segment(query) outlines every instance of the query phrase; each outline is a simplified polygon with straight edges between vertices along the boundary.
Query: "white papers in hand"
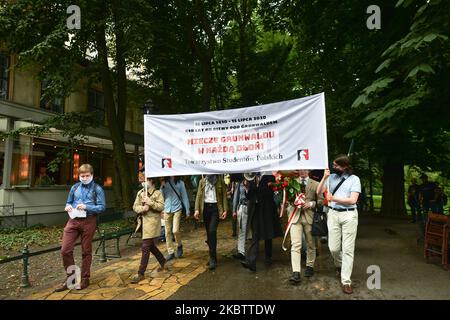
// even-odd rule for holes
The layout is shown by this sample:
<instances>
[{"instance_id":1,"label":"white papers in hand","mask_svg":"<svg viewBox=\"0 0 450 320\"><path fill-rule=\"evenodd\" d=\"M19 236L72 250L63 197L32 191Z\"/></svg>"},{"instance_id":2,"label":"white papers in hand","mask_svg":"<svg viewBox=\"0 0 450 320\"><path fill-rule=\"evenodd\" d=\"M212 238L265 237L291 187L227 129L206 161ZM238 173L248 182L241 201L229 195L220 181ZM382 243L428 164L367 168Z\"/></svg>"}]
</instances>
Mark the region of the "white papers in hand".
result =
<instances>
[{"instance_id":1,"label":"white papers in hand","mask_svg":"<svg viewBox=\"0 0 450 320\"><path fill-rule=\"evenodd\" d=\"M78 218L86 218L86 212L85 210L81 210L74 208L72 210L68 212L71 219Z\"/></svg>"}]
</instances>

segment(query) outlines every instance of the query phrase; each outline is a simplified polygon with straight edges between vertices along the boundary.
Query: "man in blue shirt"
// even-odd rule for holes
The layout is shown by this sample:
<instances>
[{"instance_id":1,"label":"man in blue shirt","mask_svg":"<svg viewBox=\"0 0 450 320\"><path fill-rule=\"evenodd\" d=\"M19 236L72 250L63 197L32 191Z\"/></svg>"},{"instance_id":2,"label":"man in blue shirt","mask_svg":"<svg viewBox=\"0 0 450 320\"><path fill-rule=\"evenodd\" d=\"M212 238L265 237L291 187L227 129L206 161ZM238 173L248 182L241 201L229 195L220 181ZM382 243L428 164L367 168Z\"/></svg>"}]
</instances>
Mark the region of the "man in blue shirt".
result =
<instances>
[{"instance_id":1,"label":"man in blue shirt","mask_svg":"<svg viewBox=\"0 0 450 320\"><path fill-rule=\"evenodd\" d=\"M175 246L173 240L174 236L177 247L177 257L181 258L183 254L183 248L179 231L183 205L186 211L186 216L190 216L190 208L189 201L185 185L181 179L181 177L165 177L164 181L161 186L161 191L163 194L165 203L164 212L165 231L168 254L165 260L169 261L175 258Z\"/></svg>"},{"instance_id":2,"label":"man in blue shirt","mask_svg":"<svg viewBox=\"0 0 450 320\"><path fill-rule=\"evenodd\" d=\"M319 193L327 192L326 196L329 208L327 222L329 232L328 237L330 251L333 257L336 269L336 276L340 278L342 286L343 292L347 294L353 293L351 282L351 277L353 266L355 243L357 231L358 221L357 201L361 191L361 185L360 180L357 176L352 174L352 168L349 159L346 155L339 155L333 162L334 173L330 175L330 170L326 169L323 177L318 187ZM325 187L325 181L329 176L329 191Z\"/></svg>"},{"instance_id":3,"label":"man in blue shirt","mask_svg":"<svg viewBox=\"0 0 450 320\"><path fill-rule=\"evenodd\" d=\"M82 260L81 275L81 282L75 285L75 288L79 290L89 286L90 269L92 260L92 242L96 229L96 216L105 210L105 195L102 187L97 184L93 181L93 177L94 171L92 166L88 164L82 164L79 169L79 182L72 186L67 199L65 210L69 215L70 218L65 227L62 242L61 253L64 267L67 276L66 281L54 290L58 292L70 289L67 285L71 285L68 280L72 273L75 265L73 251L77 237L81 237Z\"/></svg>"}]
</instances>

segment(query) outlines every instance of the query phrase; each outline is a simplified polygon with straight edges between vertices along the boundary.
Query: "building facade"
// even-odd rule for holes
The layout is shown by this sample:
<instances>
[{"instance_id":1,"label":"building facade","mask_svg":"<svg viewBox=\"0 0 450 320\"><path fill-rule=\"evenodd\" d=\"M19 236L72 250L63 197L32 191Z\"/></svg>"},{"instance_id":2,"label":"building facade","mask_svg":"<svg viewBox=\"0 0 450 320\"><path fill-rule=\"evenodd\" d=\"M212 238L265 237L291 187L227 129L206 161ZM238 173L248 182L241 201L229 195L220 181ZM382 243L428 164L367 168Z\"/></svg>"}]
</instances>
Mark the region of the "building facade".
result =
<instances>
[{"instance_id":1,"label":"building facade","mask_svg":"<svg viewBox=\"0 0 450 320\"><path fill-rule=\"evenodd\" d=\"M24 215L27 210L29 224L52 224L61 223L67 220L67 215L64 211L65 202L71 185L78 181L78 167L84 163L93 164L95 172L94 177L96 182L103 186L106 194L107 208L112 211L114 204L114 196L112 188L114 176L114 163L112 157L112 143L107 125L101 127L88 129L88 141L83 146L71 151L70 158L59 164L58 172L50 173L47 166L68 143L57 129L38 138L24 135L14 138L8 138L0 141L0 207L14 205L14 215ZM59 113L97 111L100 117L104 118L105 113L101 86L88 86L88 81L80 85L82 89L66 97L45 99L46 81L38 81L34 71L15 68L15 56L0 50L0 131L7 132L13 129L41 124L45 119ZM143 122L142 111L137 107L129 107L127 112L125 142L129 164L132 171L136 173L136 180L139 166L139 154L143 153Z\"/></svg>"}]
</instances>

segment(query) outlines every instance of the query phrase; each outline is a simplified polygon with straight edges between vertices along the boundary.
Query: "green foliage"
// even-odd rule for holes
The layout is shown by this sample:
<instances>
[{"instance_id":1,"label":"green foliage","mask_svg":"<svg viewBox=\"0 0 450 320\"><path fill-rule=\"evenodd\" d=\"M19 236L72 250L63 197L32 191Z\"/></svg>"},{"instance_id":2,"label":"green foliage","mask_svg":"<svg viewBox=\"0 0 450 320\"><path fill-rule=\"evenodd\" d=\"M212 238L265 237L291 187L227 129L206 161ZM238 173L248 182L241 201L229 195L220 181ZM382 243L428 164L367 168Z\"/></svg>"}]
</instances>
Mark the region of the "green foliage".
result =
<instances>
[{"instance_id":1,"label":"green foliage","mask_svg":"<svg viewBox=\"0 0 450 320\"><path fill-rule=\"evenodd\" d=\"M376 149L385 154L387 144L391 144L394 153L388 155L391 160L424 167L432 166L439 170L450 164L448 132L450 125L450 112L448 106L450 102L450 96L446 87L450 80L450 42L448 38L450 27L450 2L437 0L424 3L420 1L398 1L397 6L399 11L412 10L412 17L409 23L410 27L400 38L392 43L381 55L385 58L375 71L379 77L363 89L361 94L354 100L352 107L356 110L360 110L360 125L348 133L348 137L364 137L373 141ZM384 138L391 135L397 135L403 138L391 140ZM437 146L436 141L441 141L441 146Z\"/></svg>"},{"instance_id":2,"label":"green foliage","mask_svg":"<svg viewBox=\"0 0 450 320\"><path fill-rule=\"evenodd\" d=\"M19 228L15 228L3 230L0 234L0 249L8 251L20 251L25 245L42 247L51 244L58 244L58 243L62 236L63 228L59 227L49 227L35 226L28 229Z\"/></svg>"}]
</instances>

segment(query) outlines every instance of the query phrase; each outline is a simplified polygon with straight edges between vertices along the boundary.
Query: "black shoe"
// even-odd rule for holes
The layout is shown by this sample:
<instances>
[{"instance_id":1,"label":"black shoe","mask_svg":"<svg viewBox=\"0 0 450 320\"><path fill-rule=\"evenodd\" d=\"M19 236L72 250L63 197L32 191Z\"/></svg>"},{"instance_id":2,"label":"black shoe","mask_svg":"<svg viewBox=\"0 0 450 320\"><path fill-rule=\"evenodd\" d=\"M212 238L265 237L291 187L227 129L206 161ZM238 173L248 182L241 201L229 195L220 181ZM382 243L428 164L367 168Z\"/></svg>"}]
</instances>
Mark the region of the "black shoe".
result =
<instances>
[{"instance_id":1,"label":"black shoe","mask_svg":"<svg viewBox=\"0 0 450 320\"><path fill-rule=\"evenodd\" d=\"M289 279L290 282L294 284L297 284L301 282L300 273L301 272L293 272L290 278Z\"/></svg>"},{"instance_id":2,"label":"black shoe","mask_svg":"<svg viewBox=\"0 0 450 320\"><path fill-rule=\"evenodd\" d=\"M170 253L172 254L168 254L166 258L166 262L170 261L171 260L175 259L175 257L174 253Z\"/></svg>"},{"instance_id":3,"label":"black shoe","mask_svg":"<svg viewBox=\"0 0 450 320\"><path fill-rule=\"evenodd\" d=\"M183 247L181 244L179 247L178 245L177 252L177 258L181 258L183 255Z\"/></svg>"},{"instance_id":4,"label":"black shoe","mask_svg":"<svg viewBox=\"0 0 450 320\"><path fill-rule=\"evenodd\" d=\"M305 273L304 276L307 277L312 277L314 274L314 269L311 267L306 267Z\"/></svg>"},{"instance_id":5,"label":"black shoe","mask_svg":"<svg viewBox=\"0 0 450 320\"><path fill-rule=\"evenodd\" d=\"M254 272L252 273L256 272L256 268L255 266L251 266L247 261L241 261L242 266L247 269L248 269L252 272Z\"/></svg>"},{"instance_id":6,"label":"black shoe","mask_svg":"<svg viewBox=\"0 0 450 320\"><path fill-rule=\"evenodd\" d=\"M208 264L209 271L210 270L214 270L216 268L217 264L217 263L216 259L212 258L210 258Z\"/></svg>"},{"instance_id":7,"label":"black shoe","mask_svg":"<svg viewBox=\"0 0 450 320\"><path fill-rule=\"evenodd\" d=\"M231 256L234 258L238 260L245 260L245 257L242 253L238 252L239 253L235 253Z\"/></svg>"}]
</instances>

